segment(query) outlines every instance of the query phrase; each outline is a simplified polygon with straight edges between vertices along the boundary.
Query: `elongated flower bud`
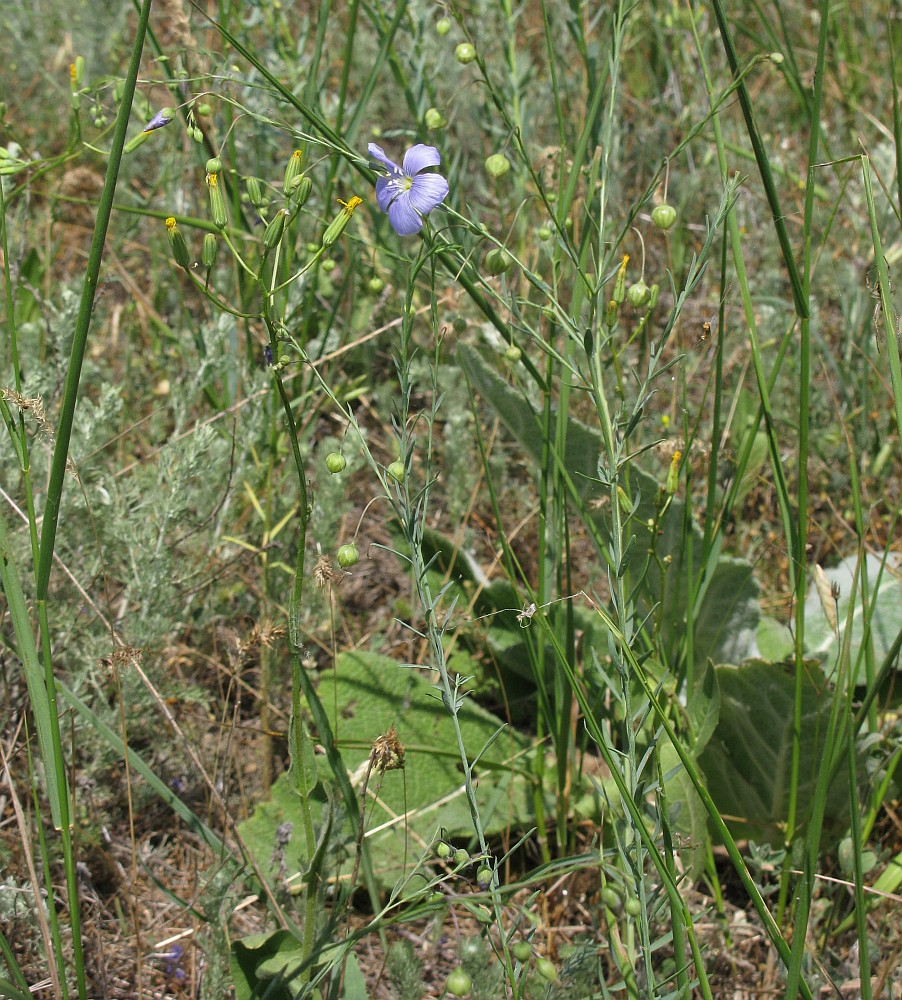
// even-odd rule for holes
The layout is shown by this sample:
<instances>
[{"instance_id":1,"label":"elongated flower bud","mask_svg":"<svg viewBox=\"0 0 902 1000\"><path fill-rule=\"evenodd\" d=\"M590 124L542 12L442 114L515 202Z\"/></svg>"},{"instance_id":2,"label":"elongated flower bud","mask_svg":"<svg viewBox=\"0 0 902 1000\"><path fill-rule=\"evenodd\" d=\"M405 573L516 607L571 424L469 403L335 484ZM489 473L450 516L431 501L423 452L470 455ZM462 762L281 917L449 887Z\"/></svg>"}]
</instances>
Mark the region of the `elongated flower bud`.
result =
<instances>
[{"instance_id":1,"label":"elongated flower bud","mask_svg":"<svg viewBox=\"0 0 902 1000\"><path fill-rule=\"evenodd\" d=\"M248 176L245 182L246 188L250 202L256 208L260 208L264 203L264 199L259 179L254 176Z\"/></svg>"},{"instance_id":2,"label":"elongated flower bud","mask_svg":"<svg viewBox=\"0 0 902 1000\"><path fill-rule=\"evenodd\" d=\"M168 125L173 119L175 112L171 107L164 107L154 115L152 119L144 126L143 132L150 132Z\"/></svg>"},{"instance_id":3,"label":"elongated flower bud","mask_svg":"<svg viewBox=\"0 0 902 1000\"><path fill-rule=\"evenodd\" d=\"M286 192L294 204L301 208L305 204L309 198L312 188L312 181L310 177L306 175L296 175L289 186L291 189Z\"/></svg>"},{"instance_id":4,"label":"elongated flower bud","mask_svg":"<svg viewBox=\"0 0 902 1000\"><path fill-rule=\"evenodd\" d=\"M612 300L619 305L623 303L626 295L626 269L630 258L628 254L624 254L621 265L619 267L612 295Z\"/></svg>"},{"instance_id":5,"label":"elongated flower bud","mask_svg":"<svg viewBox=\"0 0 902 1000\"><path fill-rule=\"evenodd\" d=\"M300 150L295 150L289 160L285 170L283 189L286 194L290 193L292 181L300 175L303 163L303 152Z\"/></svg>"},{"instance_id":6,"label":"elongated flower bud","mask_svg":"<svg viewBox=\"0 0 902 1000\"><path fill-rule=\"evenodd\" d=\"M211 218L215 226L221 229L226 226L228 219L224 197L218 183L218 174L207 174L207 182L210 196Z\"/></svg>"},{"instance_id":7,"label":"elongated flower bud","mask_svg":"<svg viewBox=\"0 0 902 1000\"><path fill-rule=\"evenodd\" d=\"M264 234L263 241L264 251L268 252L275 248L281 240L285 230L286 223L289 213L287 209L280 209L266 227Z\"/></svg>"},{"instance_id":8,"label":"elongated flower bud","mask_svg":"<svg viewBox=\"0 0 902 1000\"><path fill-rule=\"evenodd\" d=\"M178 228L175 217L168 217L165 221L169 241L173 257L177 265L187 270L190 266L190 255L184 237Z\"/></svg>"},{"instance_id":9,"label":"elongated flower bud","mask_svg":"<svg viewBox=\"0 0 902 1000\"><path fill-rule=\"evenodd\" d=\"M214 233L206 233L203 240L202 255L202 261L205 267L209 269L215 266L218 253L218 242Z\"/></svg>"},{"instance_id":10,"label":"elongated flower bud","mask_svg":"<svg viewBox=\"0 0 902 1000\"><path fill-rule=\"evenodd\" d=\"M667 475L665 485L665 489L668 494L673 495L677 490L679 479L679 468L682 455L678 449L673 455Z\"/></svg>"},{"instance_id":11,"label":"elongated flower bud","mask_svg":"<svg viewBox=\"0 0 902 1000\"><path fill-rule=\"evenodd\" d=\"M357 196L352 196L347 203L344 202L339 199L339 203L342 207L341 211L335 219L330 223L325 232L322 239L322 247L327 248L332 246L344 230L351 218L355 209L362 203L362 199Z\"/></svg>"}]
</instances>

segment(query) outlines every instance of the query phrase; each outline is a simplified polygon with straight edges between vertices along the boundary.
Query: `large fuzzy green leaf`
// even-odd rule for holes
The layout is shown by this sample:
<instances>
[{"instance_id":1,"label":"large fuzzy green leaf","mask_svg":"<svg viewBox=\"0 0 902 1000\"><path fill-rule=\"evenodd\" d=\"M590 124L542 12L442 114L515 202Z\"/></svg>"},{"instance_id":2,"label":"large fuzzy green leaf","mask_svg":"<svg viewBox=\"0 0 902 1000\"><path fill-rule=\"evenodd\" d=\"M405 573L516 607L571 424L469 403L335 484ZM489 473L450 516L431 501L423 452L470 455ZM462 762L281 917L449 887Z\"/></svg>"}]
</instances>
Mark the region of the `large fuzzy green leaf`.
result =
<instances>
[{"instance_id":1,"label":"large fuzzy green leaf","mask_svg":"<svg viewBox=\"0 0 902 1000\"><path fill-rule=\"evenodd\" d=\"M834 568L826 570L827 579L839 588L838 615L839 637L834 632L814 586L810 586L806 602L806 618L805 643L807 652L821 660L828 677L833 677L838 666L841 643L849 621L849 602L854 602L851 620L850 653L851 663L857 667L856 682L864 684L864 660L861 651L866 629L869 623L875 663L879 666L902 630L902 555L891 553L880 576L881 558L868 554L866 566L870 584L869 603L873 601L873 613L862 603L860 581L858 591L852 592L858 556L847 557Z\"/></svg>"},{"instance_id":2,"label":"large fuzzy green leaf","mask_svg":"<svg viewBox=\"0 0 902 1000\"><path fill-rule=\"evenodd\" d=\"M351 652L338 656L334 672L323 676L318 693L326 710L337 714L332 725L348 772L362 778L374 741L394 725L406 755L404 769L370 774L366 812L367 831L388 825L367 839L376 874L383 886L391 887L412 868L438 831L468 843L472 835L472 822L463 789L463 777L451 720L428 669L404 667L388 657L366 652ZM518 767L515 759L527 749L527 740L506 727L477 764L479 810L484 831L489 835L511 828L522 830L531 824L531 807L526 767ZM284 775L274 784L270 800L258 807L252 818L241 826L241 835L263 869L274 873L281 861L289 873L308 870L295 795ZM504 723L468 699L459 716L469 760L475 759ZM293 823L288 842L280 852L275 850L278 828L286 823ZM346 842L355 832L344 828Z\"/></svg>"},{"instance_id":3,"label":"large fuzzy green leaf","mask_svg":"<svg viewBox=\"0 0 902 1000\"><path fill-rule=\"evenodd\" d=\"M719 722L700 758L711 796L736 835L780 844L784 841L791 779L794 679L792 671L782 664L753 659L739 666L719 665L716 670L720 694ZM825 734L833 693L817 663L807 663L803 682L798 815L802 821L813 791L825 743ZM826 818L842 824L847 811L847 782L844 770L832 785L828 796Z\"/></svg>"}]
</instances>

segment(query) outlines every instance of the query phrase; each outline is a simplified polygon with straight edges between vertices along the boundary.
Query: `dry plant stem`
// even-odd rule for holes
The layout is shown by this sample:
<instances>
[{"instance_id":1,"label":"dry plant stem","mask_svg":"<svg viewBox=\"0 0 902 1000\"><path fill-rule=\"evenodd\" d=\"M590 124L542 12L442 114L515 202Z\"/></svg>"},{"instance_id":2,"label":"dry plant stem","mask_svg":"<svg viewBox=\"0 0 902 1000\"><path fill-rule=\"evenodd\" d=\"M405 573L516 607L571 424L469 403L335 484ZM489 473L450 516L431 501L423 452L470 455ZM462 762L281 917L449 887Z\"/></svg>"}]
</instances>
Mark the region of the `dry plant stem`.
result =
<instances>
[{"instance_id":1,"label":"dry plant stem","mask_svg":"<svg viewBox=\"0 0 902 1000\"><path fill-rule=\"evenodd\" d=\"M20 844L27 866L34 896L35 908L48 964L48 971L56 998L63 996L59 968L55 958L55 951L50 929L48 925L43 902L41 898L41 888L35 867L28 821L22 809L11 774L7 757L4 748L0 744L0 761L9 791L20 835ZM20 984L27 993L29 985L23 979ZM17 970L17 966L11 962L9 967L13 970Z\"/></svg>"}]
</instances>

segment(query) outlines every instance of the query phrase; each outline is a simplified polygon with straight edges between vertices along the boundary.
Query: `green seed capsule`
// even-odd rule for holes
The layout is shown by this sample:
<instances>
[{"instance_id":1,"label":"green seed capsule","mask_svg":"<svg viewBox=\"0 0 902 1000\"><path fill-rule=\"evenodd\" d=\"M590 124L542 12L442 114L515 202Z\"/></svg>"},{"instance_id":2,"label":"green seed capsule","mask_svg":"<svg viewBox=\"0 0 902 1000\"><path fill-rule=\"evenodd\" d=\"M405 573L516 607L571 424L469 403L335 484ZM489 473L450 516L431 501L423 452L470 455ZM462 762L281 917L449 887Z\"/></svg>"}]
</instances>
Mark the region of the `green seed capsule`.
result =
<instances>
[{"instance_id":1,"label":"green seed capsule","mask_svg":"<svg viewBox=\"0 0 902 1000\"><path fill-rule=\"evenodd\" d=\"M633 918L638 918L642 911L642 908L640 900L634 896L629 896L625 901L624 906L626 913Z\"/></svg>"},{"instance_id":2,"label":"green seed capsule","mask_svg":"<svg viewBox=\"0 0 902 1000\"><path fill-rule=\"evenodd\" d=\"M513 258L502 248L495 247L486 254L485 261L486 268L491 275L497 276L507 272L513 264Z\"/></svg>"},{"instance_id":3,"label":"green seed capsule","mask_svg":"<svg viewBox=\"0 0 902 1000\"><path fill-rule=\"evenodd\" d=\"M451 28L451 22L448 18L444 17L438 20L435 27L436 33L441 37L447 36Z\"/></svg>"},{"instance_id":4,"label":"green seed capsule","mask_svg":"<svg viewBox=\"0 0 902 1000\"><path fill-rule=\"evenodd\" d=\"M537 231L537 235L540 240L546 241L550 239L552 235L551 229L546 226L542 226Z\"/></svg>"},{"instance_id":5,"label":"green seed capsule","mask_svg":"<svg viewBox=\"0 0 902 1000\"><path fill-rule=\"evenodd\" d=\"M212 106L208 103L202 103L196 106L196 114L203 116L209 116L212 112Z\"/></svg>"},{"instance_id":6,"label":"green seed capsule","mask_svg":"<svg viewBox=\"0 0 902 1000\"><path fill-rule=\"evenodd\" d=\"M438 109L431 107L426 112L424 118L427 128L432 130L443 129L447 124L447 119Z\"/></svg>"},{"instance_id":7,"label":"green seed capsule","mask_svg":"<svg viewBox=\"0 0 902 1000\"><path fill-rule=\"evenodd\" d=\"M641 278L639 281L630 285L627 291L627 297L630 303L634 308L638 308L644 305L649 301L650 295L650 288Z\"/></svg>"},{"instance_id":8,"label":"green seed capsule","mask_svg":"<svg viewBox=\"0 0 902 1000\"><path fill-rule=\"evenodd\" d=\"M513 364L519 361L522 355L521 349L517 346L511 343L506 349L504 353L505 359L512 364Z\"/></svg>"},{"instance_id":9,"label":"green seed capsule","mask_svg":"<svg viewBox=\"0 0 902 1000\"><path fill-rule=\"evenodd\" d=\"M386 469L388 475L398 483L403 483L406 477L406 471L404 463L399 460L392 463Z\"/></svg>"},{"instance_id":10,"label":"green seed capsule","mask_svg":"<svg viewBox=\"0 0 902 1000\"><path fill-rule=\"evenodd\" d=\"M203 240L202 255L202 261L205 267L209 269L215 266L218 253L218 242L216 236L212 233L206 233Z\"/></svg>"},{"instance_id":11,"label":"green seed capsule","mask_svg":"<svg viewBox=\"0 0 902 1000\"><path fill-rule=\"evenodd\" d=\"M436 848L436 853L439 858L446 859L450 857L452 850L449 844L443 841L440 841Z\"/></svg>"},{"instance_id":12,"label":"green seed capsule","mask_svg":"<svg viewBox=\"0 0 902 1000\"><path fill-rule=\"evenodd\" d=\"M173 258L177 265L187 270L190 266L190 255L184 237L178 228L175 217L168 217L165 221L169 241Z\"/></svg>"},{"instance_id":13,"label":"green seed capsule","mask_svg":"<svg viewBox=\"0 0 902 1000\"><path fill-rule=\"evenodd\" d=\"M490 176L497 179L505 175L510 171L511 165L507 157L501 153L496 153L489 156L485 162L485 167Z\"/></svg>"},{"instance_id":14,"label":"green seed capsule","mask_svg":"<svg viewBox=\"0 0 902 1000\"><path fill-rule=\"evenodd\" d=\"M219 174L222 170L223 165L221 160L218 156L209 159L206 163L206 172L209 174Z\"/></svg>"},{"instance_id":15,"label":"green seed capsule","mask_svg":"<svg viewBox=\"0 0 902 1000\"><path fill-rule=\"evenodd\" d=\"M549 982L555 982L557 979L557 971L553 963L546 958L538 958L536 961L536 970L542 978Z\"/></svg>"},{"instance_id":16,"label":"green seed capsule","mask_svg":"<svg viewBox=\"0 0 902 1000\"><path fill-rule=\"evenodd\" d=\"M453 859L456 865L460 866L466 864L470 861L470 855L466 849L460 848L454 852Z\"/></svg>"},{"instance_id":17,"label":"green seed capsule","mask_svg":"<svg viewBox=\"0 0 902 1000\"><path fill-rule=\"evenodd\" d=\"M382 292L385 286L385 282L377 276L373 276L367 283L367 290L372 294L378 294Z\"/></svg>"},{"instance_id":18,"label":"green seed capsule","mask_svg":"<svg viewBox=\"0 0 902 1000\"><path fill-rule=\"evenodd\" d=\"M619 893L610 886L605 886L601 894L602 903L615 914L619 914L623 906L623 901Z\"/></svg>"},{"instance_id":19,"label":"green seed capsule","mask_svg":"<svg viewBox=\"0 0 902 1000\"><path fill-rule=\"evenodd\" d=\"M462 64L467 64L473 62L476 58L476 49L470 42L463 42L456 47L455 56L458 62Z\"/></svg>"},{"instance_id":20,"label":"green seed capsule","mask_svg":"<svg viewBox=\"0 0 902 1000\"><path fill-rule=\"evenodd\" d=\"M462 967L458 967L451 972L446 981L446 990L450 995L460 997L465 996L470 993L472 986L472 978Z\"/></svg>"},{"instance_id":21,"label":"green seed capsule","mask_svg":"<svg viewBox=\"0 0 902 1000\"><path fill-rule=\"evenodd\" d=\"M669 204L664 203L655 207L651 214L653 223L660 229L665 231L671 228L675 223L677 216L676 210Z\"/></svg>"},{"instance_id":22,"label":"green seed capsule","mask_svg":"<svg viewBox=\"0 0 902 1000\"><path fill-rule=\"evenodd\" d=\"M518 941L513 945L512 950L515 958L522 963L527 963L532 954L532 947L530 943L526 941Z\"/></svg>"},{"instance_id":23,"label":"green seed capsule","mask_svg":"<svg viewBox=\"0 0 902 1000\"><path fill-rule=\"evenodd\" d=\"M289 214L287 209L282 209L277 212L273 218L268 224L264 232L263 243L264 251L269 252L277 246L281 240L284 234L287 219Z\"/></svg>"},{"instance_id":24,"label":"green seed capsule","mask_svg":"<svg viewBox=\"0 0 902 1000\"><path fill-rule=\"evenodd\" d=\"M359 555L356 546L352 543L348 543L341 546L337 552L337 560L340 567L346 569L356 564L359 560Z\"/></svg>"},{"instance_id":25,"label":"green seed capsule","mask_svg":"<svg viewBox=\"0 0 902 1000\"><path fill-rule=\"evenodd\" d=\"M328 470L332 475L341 473L346 467L347 463L343 454L334 452L327 455L325 462Z\"/></svg>"}]
</instances>

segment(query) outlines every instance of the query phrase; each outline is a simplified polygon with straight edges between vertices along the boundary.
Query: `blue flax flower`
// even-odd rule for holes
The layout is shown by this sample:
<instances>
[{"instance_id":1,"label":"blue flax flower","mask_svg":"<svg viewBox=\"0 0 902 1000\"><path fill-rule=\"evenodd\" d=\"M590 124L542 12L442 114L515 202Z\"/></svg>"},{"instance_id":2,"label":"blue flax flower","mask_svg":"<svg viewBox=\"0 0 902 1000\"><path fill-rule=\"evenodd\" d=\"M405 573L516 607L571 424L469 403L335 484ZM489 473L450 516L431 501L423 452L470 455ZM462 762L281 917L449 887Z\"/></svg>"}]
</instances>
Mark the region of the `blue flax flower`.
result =
<instances>
[{"instance_id":1,"label":"blue flax flower","mask_svg":"<svg viewBox=\"0 0 902 1000\"><path fill-rule=\"evenodd\" d=\"M419 144L412 147L405 153L401 167L389 160L380 146L370 142L368 146L368 153L386 169L387 175L378 178L376 182L376 195L380 208L388 214L390 223L399 236L412 235L420 231L424 223L424 218L445 199L449 191L448 180L436 173L424 173L428 168L440 165L440 156L436 147Z\"/></svg>"}]
</instances>

